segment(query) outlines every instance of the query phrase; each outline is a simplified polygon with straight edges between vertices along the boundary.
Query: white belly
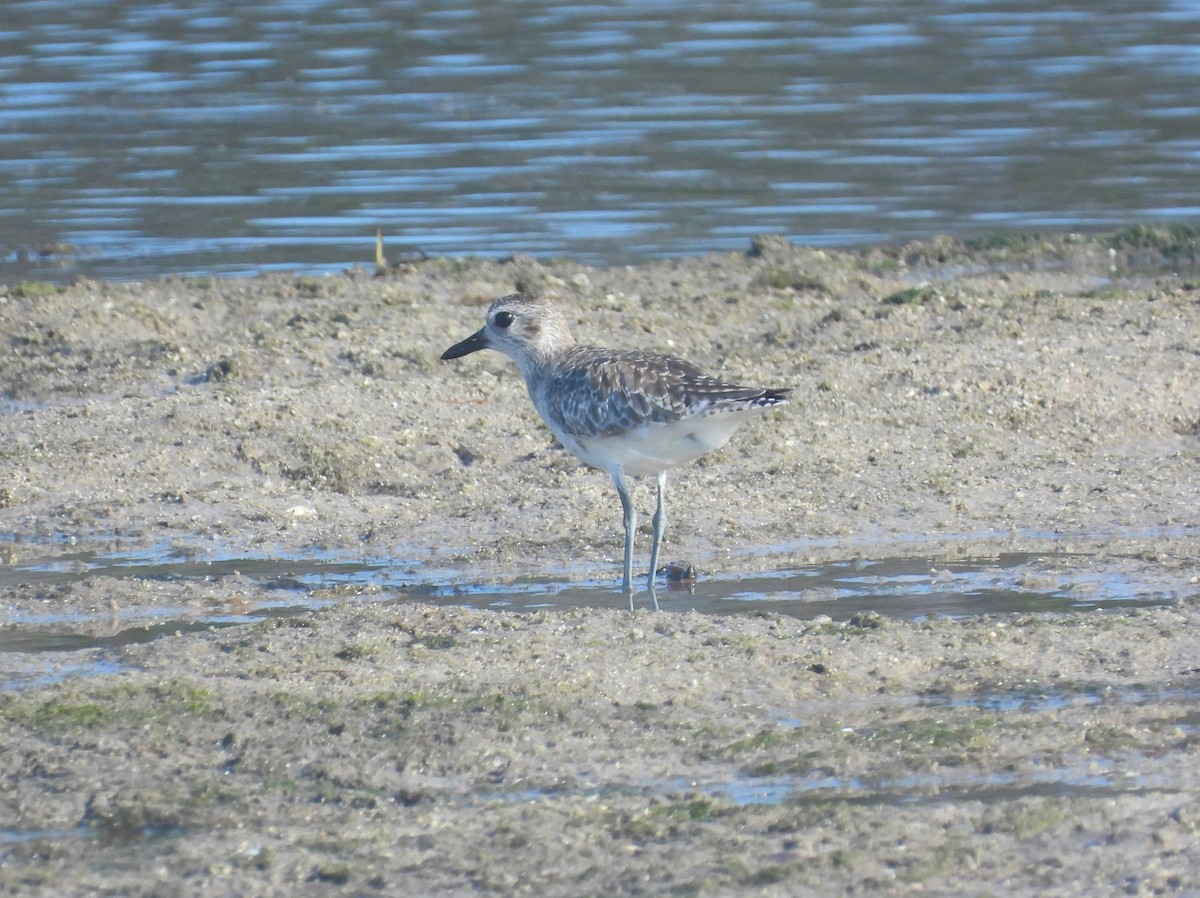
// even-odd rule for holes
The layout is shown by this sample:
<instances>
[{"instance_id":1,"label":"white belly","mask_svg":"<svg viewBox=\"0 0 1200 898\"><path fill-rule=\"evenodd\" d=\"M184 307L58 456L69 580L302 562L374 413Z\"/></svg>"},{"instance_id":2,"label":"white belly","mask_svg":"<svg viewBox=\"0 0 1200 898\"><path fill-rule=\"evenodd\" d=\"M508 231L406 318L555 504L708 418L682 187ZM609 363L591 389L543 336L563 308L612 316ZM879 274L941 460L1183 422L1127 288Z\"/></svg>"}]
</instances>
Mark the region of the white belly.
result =
<instances>
[{"instance_id":1,"label":"white belly","mask_svg":"<svg viewBox=\"0 0 1200 898\"><path fill-rule=\"evenodd\" d=\"M648 424L618 435L582 439L565 433L555 432L565 447L587 464L605 470L618 467L630 474L653 474L691 461L724 445L741 424L757 410L742 412L726 412L661 424Z\"/></svg>"}]
</instances>

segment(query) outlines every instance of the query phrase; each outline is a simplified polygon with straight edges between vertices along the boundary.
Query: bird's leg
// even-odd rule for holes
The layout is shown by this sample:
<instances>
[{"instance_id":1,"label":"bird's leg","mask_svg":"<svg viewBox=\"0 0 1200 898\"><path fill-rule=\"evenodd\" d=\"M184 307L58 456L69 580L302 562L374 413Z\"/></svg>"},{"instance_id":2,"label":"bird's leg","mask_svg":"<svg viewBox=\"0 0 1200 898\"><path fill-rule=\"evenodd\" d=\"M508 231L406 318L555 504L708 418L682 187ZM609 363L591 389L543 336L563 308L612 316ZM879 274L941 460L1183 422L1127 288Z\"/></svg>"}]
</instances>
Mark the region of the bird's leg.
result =
<instances>
[{"instance_id":1,"label":"bird's leg","mask_svg":"<svg viewBox=\"0 0 1200 898\"><path fill-rule=\"evenodd\" d=\"M653 531L648 580L648 588L655 610L659 610L656 593L656 577L661 544L666 522L665 501L666 471L659 471L657 478L657 502L656 509L653 519Z\"/></svg>"},{"instance_id":2,"label":"bird's leg","mask_svg":"<svg viewBox=\"0 0 1200 898\"><path fill-rule=\"evenodd\" d=\"M629 601L631 611L633 602L632 575L632 561L634 537L637 520L637 514L632 501L622 472L620 468L614 468L611 472L612 478L618 492L622 507L625 534L623 576L623 593Z\"/></svg>"}]
</instances>

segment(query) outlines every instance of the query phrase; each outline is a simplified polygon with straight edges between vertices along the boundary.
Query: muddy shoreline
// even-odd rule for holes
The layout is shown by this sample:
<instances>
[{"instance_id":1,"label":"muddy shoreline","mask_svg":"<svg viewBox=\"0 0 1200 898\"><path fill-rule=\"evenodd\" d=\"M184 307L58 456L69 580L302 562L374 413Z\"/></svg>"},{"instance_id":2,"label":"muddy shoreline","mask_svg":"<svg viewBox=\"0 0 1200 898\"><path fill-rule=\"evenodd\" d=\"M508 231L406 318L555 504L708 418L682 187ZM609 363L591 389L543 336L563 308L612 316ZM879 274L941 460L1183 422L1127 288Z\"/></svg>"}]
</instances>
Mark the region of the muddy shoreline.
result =
<instances>
[{"instance_id":1,"label":"muddy shoreline","mask_svg":"<svg viewBox=\"0 0 1200 898\"><path fill-rule=\"evenodd\" d=\"M747 252L605 270L560 261L436 259L329 277L0 286L0 390L5 400L0 489L2 660L21 683L0 693L0 893L17 895L542 894L1199 894L1200 584L1200 286L1144 241L1066 235L972 244L943 241L849 252L815 251L765 237ZM618 611L621 535L612 484L553 445L507 359L487 352L444 366L439 353L477 328L489 300L517 288L550 293L571 310L577 335L590 342L671 351L733 380L797 388L793 405L746 426L725 449L673 475L665 559L691 561L703 577L918 553L934 562L1017 552L1067 552L1157 584L1148 608L900 621L866 611L845 619ZM327 608L214 630L98 642L169 607L236 619L278 601L279 580L239 570L194 579L90 570L85 552L150 548L182 563L230 556L395 560L409 587L330 591ZM473 584L543 577L614 582L612 608L512 614L422 604L419 584L448 576ZM46 677L27 677L30 655L14 648L33 620L95 640L37 655ZM19 571L58 559L71 576L40 580Z\"/></svg>"}]
</instances>

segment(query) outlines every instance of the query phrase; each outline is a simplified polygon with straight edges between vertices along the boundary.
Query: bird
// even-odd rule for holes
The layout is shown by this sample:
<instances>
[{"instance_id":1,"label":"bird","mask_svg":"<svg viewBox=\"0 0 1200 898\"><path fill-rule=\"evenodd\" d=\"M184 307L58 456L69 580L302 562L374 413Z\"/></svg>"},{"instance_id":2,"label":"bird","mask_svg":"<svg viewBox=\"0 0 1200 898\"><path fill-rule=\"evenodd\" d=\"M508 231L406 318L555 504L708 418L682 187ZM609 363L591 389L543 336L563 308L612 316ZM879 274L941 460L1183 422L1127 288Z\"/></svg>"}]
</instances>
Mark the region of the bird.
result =
<instances>
[{"instance_id":1,"label":"bird","mask_svg":"<svg viewBox=\"0 0 1200 898\"><path fill-rule=\"evenodd\" d=\"M723 446L743 423L759 414L787 403L793 388L761 388L732 385L709 375L690 362L667 354L605 348L577 343L562 311L544 296L519 292L497 298L487 309L485 325L474 334L446 349L440 359L453 360L484 349L496 350L510 357L521 370L532 404L561 444L584 463L609 474L620 498L624 530L623 593L633 609L632 561L637 514L631 498L627 476L654 475L657 485L647 589L655 610L658 606L654 580L666 521L666 472Z\"/></svg>"}]
</instances>

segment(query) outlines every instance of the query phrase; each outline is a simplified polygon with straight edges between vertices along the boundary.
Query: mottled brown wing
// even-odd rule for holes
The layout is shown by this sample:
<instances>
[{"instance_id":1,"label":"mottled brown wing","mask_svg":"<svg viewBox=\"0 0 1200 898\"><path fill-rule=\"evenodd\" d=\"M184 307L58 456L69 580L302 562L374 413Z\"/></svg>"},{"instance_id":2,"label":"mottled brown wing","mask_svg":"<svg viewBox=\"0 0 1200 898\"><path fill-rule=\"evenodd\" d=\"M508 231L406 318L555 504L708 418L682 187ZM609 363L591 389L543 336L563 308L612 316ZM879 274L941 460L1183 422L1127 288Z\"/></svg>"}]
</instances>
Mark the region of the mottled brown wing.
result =
<instances>
[{"instance_id":1,"label":"mottled brown wing","mask_svg":"<svg viewBox=\"0 0 1200 898\"><path fill-rule=\"evenodd\" d=\"M675 422L683 418L726 410L730 411L783 401L784 391L746 388L724 383L708 375L689 362L671 356L630 351L617 351L582 346L572 349L550 387L558 422L568 433L584 438L616 435L646 424Z\"/></svg>"}]
</instances>

